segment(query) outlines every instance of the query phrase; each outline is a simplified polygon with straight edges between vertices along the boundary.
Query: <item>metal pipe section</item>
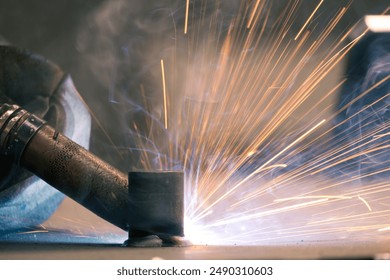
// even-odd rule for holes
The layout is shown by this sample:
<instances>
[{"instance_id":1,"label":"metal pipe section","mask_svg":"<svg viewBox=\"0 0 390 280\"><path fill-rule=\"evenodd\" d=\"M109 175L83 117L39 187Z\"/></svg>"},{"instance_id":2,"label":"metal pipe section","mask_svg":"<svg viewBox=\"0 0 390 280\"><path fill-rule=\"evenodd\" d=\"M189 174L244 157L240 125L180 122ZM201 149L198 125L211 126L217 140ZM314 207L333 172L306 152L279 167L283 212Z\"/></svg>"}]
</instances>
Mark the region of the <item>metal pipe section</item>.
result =
<instances>
[{"instance_id":1,"label":"metal pipe section","mask_svg":"<svg viewBox=\"0 0 390 280\"><path fill-rule=\"evenodd\" d=\"M125 230L129 230L128 219L128 206L129 202L128 189L128 180L127 175L117 170L45 123L45 121L15 105L0 104L0 154L13 160L13 162L29 170L52 186L109 222Z\"/></svg>"},{"instance_id":2,"label":"metal pipe section","mask_svg":"<svg viewBox=\"0 0 390 280\"><path fill-rule=\"evenodd\" d=\"M183 218L184 216L184 173L172 171L160 172L129 172L129 196L130 200L129 209L129 223L131 227L129 231L129 238L141 238L150 235L156 235L163 239L166 236L184 236Z\"/></svg>"}]
</instances>

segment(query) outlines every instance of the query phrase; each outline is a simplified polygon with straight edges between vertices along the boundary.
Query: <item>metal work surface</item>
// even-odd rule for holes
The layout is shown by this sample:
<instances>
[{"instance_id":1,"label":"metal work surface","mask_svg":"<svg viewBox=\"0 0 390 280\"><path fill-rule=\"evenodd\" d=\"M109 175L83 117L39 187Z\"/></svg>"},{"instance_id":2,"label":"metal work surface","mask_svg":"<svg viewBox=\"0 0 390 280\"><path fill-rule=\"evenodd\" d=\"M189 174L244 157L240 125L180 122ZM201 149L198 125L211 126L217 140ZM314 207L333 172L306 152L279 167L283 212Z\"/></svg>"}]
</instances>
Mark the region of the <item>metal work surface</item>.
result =
<instances>
[{"instance_id":1,"label":"metal work surface","mask_svg":"<svg viewBox=\"0 0 390 280\"><path fill-rule=\"evenodd\" d=\"M133 248L123 247L119 244L67 244L33 243L24 243L0 242L0 259L130 259L144 260L153 259L174 259L195 260L200 259L204 260L211 259L377 259L387 258L390 256L385 252L390 252L390 242L368 242L356 243L345 240L343 241L321 242L303 242L280 244L272 244L260 246L201 246L179 247L145 248Z\"/></svg>"},{"instance_id":2,"label":"metal work surface","mask_svg":"<svg viewBox=\"0 0 390 280\"><path fill-rule=\"evenodd\" d=\"M146 248L124 247L123 243L128 237L126 232L106 227L97 219L95 223L101 226L95 231L86 229L86 225L82 226L78 235L76 231L51 228L43 228L0 235L0 259L35 259L39 260L54 259L88 259L97 260L101 259L108 260L157 260L161 259L176 260L243 259L285 259L289 260L298 259L390 259L390 237L380 237L373 239L356 238L316 240L299 239L281 242L277 241L265 241L259 245L248 246L236 245L223 246L211 245L196 245L184 247L168 247ZM91 220L96 219L91 216Z\"/></svg>"}]
</instances>

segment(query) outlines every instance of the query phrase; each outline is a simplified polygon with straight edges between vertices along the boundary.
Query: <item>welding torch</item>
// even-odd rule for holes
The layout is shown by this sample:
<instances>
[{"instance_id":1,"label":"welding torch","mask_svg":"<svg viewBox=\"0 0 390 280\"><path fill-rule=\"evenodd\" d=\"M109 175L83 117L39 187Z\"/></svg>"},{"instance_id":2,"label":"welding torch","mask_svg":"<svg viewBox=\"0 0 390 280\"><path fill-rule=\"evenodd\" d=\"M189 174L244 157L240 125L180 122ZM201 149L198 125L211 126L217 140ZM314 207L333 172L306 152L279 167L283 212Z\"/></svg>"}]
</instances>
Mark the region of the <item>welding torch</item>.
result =
<instances>
[{"instance_id":1,"label":"welding torch","mask_svg":"<svg viewBox=\"0 0 390 280\"><path fill-rule=\"evenodd\" d=\"M0 154L13 160L13 162L30 171L60 191L107 221L129 232L129 237L136 239L155 234L166 242L184 245L183 240L174 238L184 236L183 221L183 199L184 193L182 172L129 172L129 176L119 171L51 127L42 119L18 106L5 103L0 105ZM131 179L131 188L128 182Z\"/></svg>"},{"instance_id":2,"label":"welding torch","mask_svg":"<svg viewBox=\"0 0 390 280\"><path fill-rule=\"evenodd\" d=\"M128 230L128 182L127 175L119 171L51 127L42 119L16 105L4 103L0 105L0 154L11 159L14 163L30 171L66 195L70 197L104 219L124 230Z\"/></svg>"}]
</instances>

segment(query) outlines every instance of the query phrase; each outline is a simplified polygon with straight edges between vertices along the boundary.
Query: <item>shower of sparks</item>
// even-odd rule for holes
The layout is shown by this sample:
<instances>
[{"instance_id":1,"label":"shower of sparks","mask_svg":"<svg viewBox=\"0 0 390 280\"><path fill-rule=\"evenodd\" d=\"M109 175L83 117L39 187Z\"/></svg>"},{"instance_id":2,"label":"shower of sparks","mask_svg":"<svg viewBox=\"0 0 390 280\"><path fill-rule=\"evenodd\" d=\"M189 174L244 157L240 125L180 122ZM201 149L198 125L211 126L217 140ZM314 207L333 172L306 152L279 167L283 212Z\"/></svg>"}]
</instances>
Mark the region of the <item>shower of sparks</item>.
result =
<instances>
[{"instance_id":1,"label":"shower of sparks","mask_svg":"<svg viewBox=\"0 0 390 280\"><path fill-rule=\"evenodd\" d=\"M159 123L159 117L152 118L148 136L139 139L139 149L144 151L141 162L144 169L184 169L186 173L186 236L212 244L256 244L271 240L317 240L324 238L370 237L389 230L389 225L383 222L390 219L390 182L380 174L390 171L390 162L377 162L375 157L387 154L390 147L388 142L390 123L386 120L380 125L371 125L376 114L371 108L381 111L389 110L385 100L389 93L354 111L343 120L335 122L339 115L389 80L390 76L381 77L340 108L334 109L338 93L347 81L330 82L330 76L336 71L352 48L364 38L367 30L357 34L354 27L339 33L336 28L340 21L348 12L348 7L340 7L331 18L324 21L321 17L329 13L318 13L324 1L319 2L303 25L298 22L298 9L302 7L303 0L289 1L277 16L270 14L274 3L269 0L244 1L236 16L227 23L217 6L215 13L207 11L207 1L203 1L199 12L191 6L191 22L188 26L189 4L187 0L185 12L184 39L176 41L171 56L164 59L169 62L169 80L165 79L164 61L160 60L164 98L164 123ZM361 122L348 127L348 131L342 131L347 123L354 121L359 117ZM146 142L153 145L153 149L141 146ZM157 127L165 127L164 135L159 131ZM355 34L355 39L349 39L350 34Z\"/></svg>"},{"instance_id":2,"label":"shower of sparks","mask_svg":"<svg viewBox=\"0 0 390 280\"><path fill-rule=\"evenodd\" d=\"M248 181L254 176L258 173L266 168L267 168L268 164L270 163L283 154L289 149L299 142L325 122L325 120L322 120L322 121L306 132L282 150L279 152L269 160L256 169L253 173L249 175L244 179L240 181L235 185L233 186L227 191L207 207L199 214L202 215L206 212L207 212L214 206L218 203L222 201L232 193L234 192L240 187ZM205 205L202 203L198 205L198 209ZM216 186L217 190L220 186Z\"/></svg>"},{"instance_id":3,"label":"shower of sparks","mask_svg":"<svg viewBox=\"0 0 390 280\"><path fill-rule=\"evenodd\" d=\"M168 127L168 122L167 105L167 97L166 86L165 75L164 62L161 58L161 68L162 78L163 90L163 94L164 112L164 124L166 130Z\"/></svg>"},{"instance_id":4,"label":"shower of sparks","mask_svg":"<svg viewBox=\"0 0 390 280\"><path fill-rule=\"evenodd\" d=\"M245 221L250 221L256 218L267 216L272 216L276 214L284 212L288 212L292 210L303 208L328 201L328 200L329 199L325 198L323 199L319 199L307 202L296 204L289 206L277 208L273 210L270 210L262 212L258 212L251 215L246 215L239 218L231 218L224 220L218 221L214 223L204 226L204 228L208 228L213 227L229 224Z\"/></svg>"}]
</instances>

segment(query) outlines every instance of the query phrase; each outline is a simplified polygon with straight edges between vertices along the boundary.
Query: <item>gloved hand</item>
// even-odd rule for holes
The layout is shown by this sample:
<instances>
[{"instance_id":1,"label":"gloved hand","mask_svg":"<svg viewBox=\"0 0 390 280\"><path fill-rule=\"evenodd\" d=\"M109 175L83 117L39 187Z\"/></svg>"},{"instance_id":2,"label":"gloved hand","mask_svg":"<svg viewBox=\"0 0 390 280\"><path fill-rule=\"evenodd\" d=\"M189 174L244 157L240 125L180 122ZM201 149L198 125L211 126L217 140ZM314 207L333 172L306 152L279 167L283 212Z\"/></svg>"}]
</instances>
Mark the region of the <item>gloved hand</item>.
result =
<instances>
[{"instance_id":1,"label":"gloved hand","mask_svg":"<svg viewBox=\"0 0 390 280\"><path fill-rule=\"evenodd\" d=\"M389 167L390 157L388 145L390 142L390 98L389 94L390 90L390 82L389 78L390 70L390 33L372 33L367 35L354 47L349 55L349 59L346 74L347 80L341 91L337 110L341 110L337 119L336 126L337 137L340 139L346 139L349 145L349 150L353 151L353 155L359 155L346 163L346 167L344 172L348 172L349 176L357 176L370 180L378 178L388 179L390 175Z\"/></svg>"}]
</instances>

